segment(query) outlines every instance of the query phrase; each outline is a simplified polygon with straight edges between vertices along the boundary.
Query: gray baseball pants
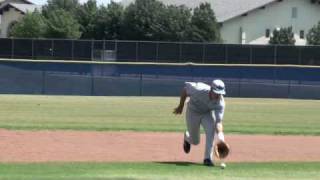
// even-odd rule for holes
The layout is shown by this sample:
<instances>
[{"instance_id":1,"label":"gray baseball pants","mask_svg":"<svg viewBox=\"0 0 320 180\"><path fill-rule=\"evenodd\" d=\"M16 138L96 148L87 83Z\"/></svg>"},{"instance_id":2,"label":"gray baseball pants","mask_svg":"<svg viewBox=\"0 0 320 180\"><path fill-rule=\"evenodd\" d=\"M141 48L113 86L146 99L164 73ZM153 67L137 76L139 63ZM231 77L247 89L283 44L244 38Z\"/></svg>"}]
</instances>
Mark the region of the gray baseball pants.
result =
<instances>
[{"instance_id":1,"label":"gray baseball pants","mask_svg":"<svg viewBox=\"0 0 320 180\"><path fill-rule=\"evenodd\" d=\"M200 143L200 123L204 129L206 137L204 159L209 159L213 160L213 143L215 132L216 127L215 124L214 116L211 111L206 113L198 113L192 110L188 107L187 106L186 113L186 120L187 130L184 137L186 141L193 145L196 145Z\"/></svg>"}]
</instances>

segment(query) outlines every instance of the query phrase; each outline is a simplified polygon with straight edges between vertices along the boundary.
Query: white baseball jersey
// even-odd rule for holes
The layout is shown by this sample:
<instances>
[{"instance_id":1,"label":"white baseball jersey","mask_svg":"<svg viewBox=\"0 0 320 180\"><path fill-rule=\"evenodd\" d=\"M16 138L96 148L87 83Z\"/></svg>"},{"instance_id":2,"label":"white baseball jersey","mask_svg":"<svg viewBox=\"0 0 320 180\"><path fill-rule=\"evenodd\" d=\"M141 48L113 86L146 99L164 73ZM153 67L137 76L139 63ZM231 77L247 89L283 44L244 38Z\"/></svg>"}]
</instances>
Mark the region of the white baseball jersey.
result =
<instances>
[{"instance_id":1,"label":"white baseball jersey","mask_svg":"<svg viewBox=\"0 0 320 180\"><path fill-rule=\"evenodd\" d=\"M210 99L209 94L211 87L208 85L204 83L200 82L186 82L185 85L186 92L190 99L188 103L188 108L198 113L207 113L211 111L212 114L215 118L216 123L222 121L224 113L225 106L225 102L223 96L219 99L218 100Z\"/></svg>"}]
</instances>

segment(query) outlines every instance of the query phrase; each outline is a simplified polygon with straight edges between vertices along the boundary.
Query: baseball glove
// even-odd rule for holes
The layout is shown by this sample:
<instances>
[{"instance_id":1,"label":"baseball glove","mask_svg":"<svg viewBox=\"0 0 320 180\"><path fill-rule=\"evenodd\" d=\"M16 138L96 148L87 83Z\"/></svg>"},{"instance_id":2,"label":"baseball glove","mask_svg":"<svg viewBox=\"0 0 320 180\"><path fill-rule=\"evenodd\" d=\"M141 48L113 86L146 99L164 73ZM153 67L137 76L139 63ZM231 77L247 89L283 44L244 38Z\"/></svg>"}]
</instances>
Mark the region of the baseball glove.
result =
<instances>
[{"instance_id":1,"label":"baseball glove","mask_svg":"<svg viewBox=\"0 0 320 180\"><path fill-rule=\"evenodd\" d=\"M214 148L215 156L221 159L222 159L226 158L229 154L230 150L230 147L226 142L220 141L216 144L215 144Z\"/></svg>"}]
</instances>

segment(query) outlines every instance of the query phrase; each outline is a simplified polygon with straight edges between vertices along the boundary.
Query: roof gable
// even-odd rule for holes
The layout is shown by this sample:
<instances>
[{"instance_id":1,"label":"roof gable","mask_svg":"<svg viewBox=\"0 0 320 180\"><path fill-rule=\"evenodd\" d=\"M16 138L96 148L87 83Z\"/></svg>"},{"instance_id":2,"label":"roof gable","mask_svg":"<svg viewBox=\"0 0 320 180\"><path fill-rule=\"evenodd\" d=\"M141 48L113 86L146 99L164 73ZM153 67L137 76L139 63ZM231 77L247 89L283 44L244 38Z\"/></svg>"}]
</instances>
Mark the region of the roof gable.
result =
<instances>
[{"instance_id":1,"label":"roof gable","mask_svg":"<svg viewBox=\"0 0 320 180\"><path fill-rule=\"evenodd\" d=\"M0 15L1 15L6 11L7 11L11 8L12 8L22 13L22 14L26 14L28 12L33 12L36 8L37 10L38 6L33 4L27 4L11 3L7 3L9 4L2 5L0 8Z\"/></svg>"},{"instance_id":2,"label":"roof gable","mask_svg":"<svg viewBox=\"0 0 320 180\"><path fill-rule=\"evenodd\" d=\"M258 9L269 4L274 2L278 2L280 0L159 0L162 2L167 5L171 4L178 5L185 5L188 7L193 8L197 7L200 3L206 2L210 3L215 13L218 22L223 22L239 16L249 12L253 10ZM134 0L122 0L123 5L127 6L128 5L132 2L134 2Z\"/></svg>"},{"instance_id":3,"label":"roof gable","mask_svg":"<svg viewBox=\"0 0 320 180\"><path fill-rule=\"evenodd\" d=\"M0 0L0 4L9 3L14 3L29 4L33 4L31 1L27 0Z\"/></svg>"},{"instance_id":4,"label":"roof gable","mask_svg":"<svg viewBox=\"0 0 320 180\"><path fill-rule=\"evenodd\" d=\"M211 4L213 8L219 22L224 22L233 18L240 16L249 12L263 7L267 5L279 1L277 0L211 0Z\"/></svg>"}]
</instances>

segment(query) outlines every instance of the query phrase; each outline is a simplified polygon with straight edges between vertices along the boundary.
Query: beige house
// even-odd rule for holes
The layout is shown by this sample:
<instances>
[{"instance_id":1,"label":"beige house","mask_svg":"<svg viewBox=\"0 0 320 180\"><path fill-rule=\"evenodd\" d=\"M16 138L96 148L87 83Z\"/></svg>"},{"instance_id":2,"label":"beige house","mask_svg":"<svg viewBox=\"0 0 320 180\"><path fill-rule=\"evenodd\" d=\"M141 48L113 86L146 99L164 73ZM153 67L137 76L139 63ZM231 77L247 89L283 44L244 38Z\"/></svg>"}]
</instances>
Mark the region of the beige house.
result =
<instances>
[{"instance_id":1,"label":"beige house","mask_svg":"<svg viewBox=\"0 0 320 180\"><path fill-rule=\"evenodd\" d=\"M35 5L27 0L0 0L0 30L1 30L0 34L0 38L3 38L8 37L10 30L14 24L28 12L32 12L38 7Z\"/></svg>"},{"instance_id":2,"label":"beige house","mask_svg":"<svg viewBox=\"0 0 320 180\"><path fill-rule=\"evenodd\" d=\"M160 0L166 4L185 5L191 8L198 6L202 2L209 2L214 10L217 20L221 25L221 35L225 43L236 44L267 44L274 29L292 26L294 32L297 45L304 45L306 42L306 35L310 29L320 21L320 0ZM135 0L123 0L122 2L125 6L134 1Z\"/></svg>"}]
</instances>

